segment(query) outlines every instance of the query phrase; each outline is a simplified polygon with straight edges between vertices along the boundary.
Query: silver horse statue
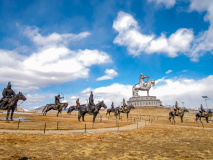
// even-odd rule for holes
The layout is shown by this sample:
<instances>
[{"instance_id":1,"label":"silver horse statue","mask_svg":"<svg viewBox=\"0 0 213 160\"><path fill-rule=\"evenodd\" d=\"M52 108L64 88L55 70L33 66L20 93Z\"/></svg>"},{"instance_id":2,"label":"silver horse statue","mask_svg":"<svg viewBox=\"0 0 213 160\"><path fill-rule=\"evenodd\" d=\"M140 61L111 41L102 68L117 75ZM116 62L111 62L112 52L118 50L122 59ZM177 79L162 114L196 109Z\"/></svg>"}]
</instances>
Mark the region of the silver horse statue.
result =
<instances>
[{"instance_id":1,"label":"silver horse statue","mask_svg":"<svg viewBox=\"0 0 213 160\"><path fill-rule=\"evenodd\" d=\"M149 82L144 82L144 80L145 78L149 78L149 76L143 76L143 73L141 73L140 77L139 81L140 79L140 83L137 84L133 86L132 91L134 97L137 96L138 96L138 92L139 90L143 91L147 91L147 96L149 96L149 91L152 86L155 86L155 81L156 80L152 79L148 81L148 79L146 80Z\"/></svg>"}]
</instances>

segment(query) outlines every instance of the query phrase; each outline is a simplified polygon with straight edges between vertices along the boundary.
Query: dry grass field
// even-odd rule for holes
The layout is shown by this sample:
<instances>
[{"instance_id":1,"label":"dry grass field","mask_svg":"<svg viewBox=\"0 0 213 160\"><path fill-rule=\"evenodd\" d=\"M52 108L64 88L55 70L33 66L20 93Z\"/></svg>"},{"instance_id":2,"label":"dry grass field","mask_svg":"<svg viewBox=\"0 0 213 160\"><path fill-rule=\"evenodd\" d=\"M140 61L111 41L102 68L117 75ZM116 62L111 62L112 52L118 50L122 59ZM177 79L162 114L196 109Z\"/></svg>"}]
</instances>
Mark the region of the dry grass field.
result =
<instances>
[{"instance_id":1,"label":"dry grass field","mask_svg":"<svg viewBox=\"0 0 213 160\"><path fill-rule=\"evenodd\" d=\"M85 116L85 122L78 122L75 113L71 115L64 113L57 118L55 112L50 113L45 117L40 114L42 113L34 113L31 115L22 115L15 114L13 118L23 118L30 121L23 122L21 121L19 125L19 129L17 129L18 121L8 122L4 120L0 120L0 159L72 159L76 160L87 159L150 159L213 159L213 124L211 120L208 124L203 120L203 124L194 122L195 113L186 113L183 124L177 116L175 125L168 121L168 114L171 110L152 107L143 107L145 108L136 109L131 112L128 121L124 115L122 115L122 120L116 120L113 114L109 117L105 115L106 110L101 111L103 118L98 117L95 124L92 127L92 116ZM146 126L124 131L118 131L91 133L83 133L63 134L63 131L72 130L83 130L85 125L90 129L111 128L119 126L126 126L146 120ZM24 134L20 131L28 130L30 131L43 130L46 121L46 130L57 130L57 121L58 123L58 130L60 130L62 134L32 134L34 133ZM16 130L21 132L19 133L3 133L2 130ZM0 114L0 118L5 117L5 114Z\"/></svg>"}]
</instances>

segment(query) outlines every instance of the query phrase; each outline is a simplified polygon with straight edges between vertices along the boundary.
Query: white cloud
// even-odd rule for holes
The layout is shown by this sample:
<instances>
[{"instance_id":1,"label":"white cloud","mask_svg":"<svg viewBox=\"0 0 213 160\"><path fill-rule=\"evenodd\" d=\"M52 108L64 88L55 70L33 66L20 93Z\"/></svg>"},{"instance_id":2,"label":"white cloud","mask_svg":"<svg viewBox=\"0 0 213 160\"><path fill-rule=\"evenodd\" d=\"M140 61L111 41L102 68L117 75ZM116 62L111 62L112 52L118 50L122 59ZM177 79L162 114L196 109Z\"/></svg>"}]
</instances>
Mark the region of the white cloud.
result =
<instances>
[{"instance_id":1,"label":"white cloud","mask_svg":"<svg viewBox=\"0 0 213 160\"><path fill-rule=\"evenodd\" d=\"M105 71L105 75L96 79L98 81L106 80L111 79L112 79L119 74L113 69L106 69Z\"/></svg>"},{"instance_id":2,"label":"white cloud","mask_svg":"<svg viewBox=\"0 0 213 160\"><path fill-rule=\"evenodd\" d=\"M179 52L180 53L185 52L187 56L189 51L191 47L191 43L194 37L193 32L191 29L181 28L167 38L165 34L162 33L160 37L156 37L155 35L151 34L152 35L147 35L140 32L140 29L137 22L133 17L133 16L127 13L120 11L117 18L113 23L113 27L118 33L114 40L114 43L122 46L126 46L130 54L134 56L140 55L142 53L152 54L153 53L162 53L166 54L170 57L177 57Z\"/></svg>"},{"instance_id":3,"label":"white cloud","mask_svg":"<svg viewBox=\"0 0 213 160\"><path fill-rule=\"evenodd\" d=\"M204 104L202 105L205 106L205 102L203 98L202 97L203 95L207 95L211 99L207 100L207 105L211 108L212 108L213 102L210 97L213 97L213 85L212 83L213 79L213 75L208 76L208 77L198 80L182 78L180 79L166 79L165 77L161 79L156 80L156 85L150 89L150 96L156 96L162 101L163 105L174 105L177 100L181 108L182 106L182 102L184 102L184 106L188 108L196 108L200 107L200 104ZM88 99L90 94L90 91L93 91L94 99L95 103L96 103L101 100L103 100L107 105L109 109L111 106L112 100L115 104L115 106L120 106L124 97L126 101L127 102L132 95L132 86L130 85L124 85L116 83L109 86L102 87L93 89L92 88L88 88L84 90L75 97L80 97L80 102L83 103L87 103L86 99ZM142 91L138 92L142 96L146 96L146 92ZM75 98L73 102L75 105Z\"/></svg>"},{"instance_id":4,"label":"white cloud","mask_svg":"<svg viewBox=\"0 0 213 160\"><path fill-rule=\"evenodd\" d=\"M128 100L132 93L132 86L130 85L124 85L116 83L115 83L109 86L92 89L93 88L88 88L84 90L78 95L75 96L78 97L79 97L80 101L81 104L86 103L87 103L86 99L88 99L91 91L93 91L94 102L97 103L99 102L97 101L101 101L103 100L105 104L106 104L109 109L111 106L112 101L114 102L115 106L115 107L120 106L123 100L124 97L126 101ZM75 104L75 103L74 99L71 103L70 101L71 104Z\"/></svg>"},{"instance_id":5,"label":"white cloud","mask_svg":"<svg viewBox=\"0 0 213 160\"><path fill-rule=\"evenodd\" d=\"M0 79L1 83L6 83L10 80L14 86L14 89L17 89L23 92L26 92L39 89L41 87L49 86L53 84L59 84L70 81L80 78L87 78L89 74L90 68L93 65L99 65L112 62L111 57L106 53L102 51L85 49L86 50L71 50L64 45L62 45L71 39L72 34L67 34L70 36L61 35L57 35L59 36L58 40L56 37L52 42L49 37L44 37L39 34L39 37L41 37L40 41L44 42L41 47L38 45L37 51L26 56L19 54L18 52L5 50L0 50ZM28 30L27 34L28 33L36 44L40 44L35 40L38 35L37 30ZM80 33L72 39L78 40L86 36L77 37L80 35L85 35ZM30 31L32 32L30 35Z\"/></svg>"},{"instance_id":6,"label":"white cloud","mask_svg":"<svg viewBox=\"0 0 213 160\"><path fill-rule=\"evenodd\" d=\"M148 0L148 2L153 2L157 4L155 5L165 5L166 8L170 8L174 6L176 2L176 0Z\"/></svg>"},{"instance_id":7,"label":"white cloud","mask_svg":"<svg viewBox=\"0 0 213 160\"><path fill-rule=\"evenodd\" d=\"M204 101L202 97L204 95L206 95L210 97L213 97L213 84L211 83L213 79L213 75L211 75L206 78L200 79L201 80L187 79L184 78L180 79L164 79L163 82L165 82L158 85L156 83L156 87L151 88L150 93L151 95L155 95L162 100L164 105L174 105L177 100L179 103L184 102L185 106L190 108L199 107L200 107L201 102L204 106ZM208 102L210 107L213 105L213 102L212 100Z\"/></svg>"},{"instance_id":8,"label":"white cloud","mask_svg":"<svg viewBox=\"0 0 213 160\"><path fill-rule=\"evenodd\" d=\"M172 72L174 71L171 70L169 70L165 73L168 74Z\"/></svg>"},{"instance_id":9,"label":"white cloud","mask_svg":"<svg viewBox=\"0 0 213 160\"><path fill-rule=\"evenodd\" d=\"M52 46L61 45L67 45L69 42L78 41L90 35L90 33L88 32L83 32L78 34L74 34L68 33L64 34L52 33L46 36L42 36L39 32L39 28L35 27L31 27L29 26L23 27L17 24L17 26L21 28L23 33L35 43L36 45L48 47Z\"/></svg>"},{"instance_id":10,"label":"white cloud","mask_svg":"<svg viewBox=\"0 0 213 160\"><path fill-rule=\"evenodd\" d=\"M211 0L202 0L204 1L196 0L190 0L190 8L189 6L190 11L195 11L202 12L207 11L207 13L205 17L204 18L205 21L209 21L210 23L209 29L205 31L199 33L199 35L196 39L195 41L192 49L191 60L196 61L198 61L200 56L202 56L206 52L210 51L212 54L213 48L213 11L213 1Z\"/></svg>"}]
</instances>

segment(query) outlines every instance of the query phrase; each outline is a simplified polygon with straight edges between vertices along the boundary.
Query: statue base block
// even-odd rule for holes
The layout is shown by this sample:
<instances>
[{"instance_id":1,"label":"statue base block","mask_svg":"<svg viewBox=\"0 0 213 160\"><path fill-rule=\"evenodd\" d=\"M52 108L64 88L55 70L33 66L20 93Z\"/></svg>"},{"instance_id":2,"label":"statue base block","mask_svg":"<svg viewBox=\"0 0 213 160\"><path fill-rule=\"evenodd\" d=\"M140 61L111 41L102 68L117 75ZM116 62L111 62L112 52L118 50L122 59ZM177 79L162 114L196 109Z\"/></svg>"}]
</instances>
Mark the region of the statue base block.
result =
<instances>
[{"instance_id":1,"label":"statue base block","mask_svg":"<svg viewBox=\"0 0 213 160\"><path fill-rule=\"evenodd\" d=\"M136 107L143 106L157 106L157 107L161 105L161 103L160 99L156 99L156 96L133 96L135 97L131 97L129 100L128 102L127 100L128 105L132 105L131 104Z\"/></svg>"}]
</instances>

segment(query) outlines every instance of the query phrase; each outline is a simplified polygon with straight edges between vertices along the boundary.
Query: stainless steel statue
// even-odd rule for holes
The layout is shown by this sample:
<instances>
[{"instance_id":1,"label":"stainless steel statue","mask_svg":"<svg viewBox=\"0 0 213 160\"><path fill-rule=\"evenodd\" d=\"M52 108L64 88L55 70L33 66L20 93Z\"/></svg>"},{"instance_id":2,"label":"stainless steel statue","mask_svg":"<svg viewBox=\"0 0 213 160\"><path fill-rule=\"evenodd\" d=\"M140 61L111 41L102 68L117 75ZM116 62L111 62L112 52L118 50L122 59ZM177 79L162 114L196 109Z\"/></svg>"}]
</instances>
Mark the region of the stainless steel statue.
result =
<instances>
[{"instance_id":1,"label":"stainless steel statue","mask_svg":"<svg viewBox=\"0 0 213 160\"><path fill-rule=\"evenodd\" d=\"M149 91L151 87L155 85L155 81L156 80L152 79L148 81L149 77L150 76L144 76L142 72L139 79L140 83L137 84L133 86L132 90L133 94L133 97L135 97L139 96L138 93L139 90L143 91L147 91L147 96L149 96ZM145 78L147 78L147 82L144 81Z\"/></svg>"}]
</instances>

